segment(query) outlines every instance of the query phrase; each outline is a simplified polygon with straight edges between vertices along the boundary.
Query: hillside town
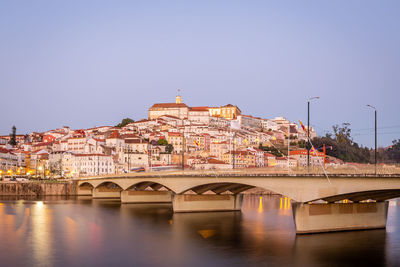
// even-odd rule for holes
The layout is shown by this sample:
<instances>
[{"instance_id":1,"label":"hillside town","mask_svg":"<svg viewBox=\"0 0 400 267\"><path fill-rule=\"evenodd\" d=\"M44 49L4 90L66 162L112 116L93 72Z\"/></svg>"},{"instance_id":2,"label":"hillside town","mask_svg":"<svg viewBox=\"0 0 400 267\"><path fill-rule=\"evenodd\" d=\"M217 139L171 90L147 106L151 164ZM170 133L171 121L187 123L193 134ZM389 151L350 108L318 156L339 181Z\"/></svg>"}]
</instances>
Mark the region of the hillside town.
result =
<instances>
[{"instance_id":1,"label":"hillside town","mask_svg":"<svg viewBox=\"0 0 400 267\"><path fill-rule=\"evenodd\" d=\"M12 135L0 136L0 175L26 175L45 178L54 177L80 177L124 173L138 171L153 171L167 169L222 170L240 168L288 168L303 167L307 165L307 150L299 147L307 141L307 130L281 116L270 119L244 115L238 106L230 104L218 107L199 106L190 107L182 102L182 98L179 94L173 103L158 103L151 106L148 111L148 118L126 124L121 127L113 126L104 126L85 129L72 129L67 126L43 132L15 135L15 145L10 144ZM324 152L314 151L310 155L310 165L340 164L339 160L326 157ZM310 126L310 138L316 137L316 132ZM282 147L290 147L283 152Z\"/></svg>"}]
</instances>

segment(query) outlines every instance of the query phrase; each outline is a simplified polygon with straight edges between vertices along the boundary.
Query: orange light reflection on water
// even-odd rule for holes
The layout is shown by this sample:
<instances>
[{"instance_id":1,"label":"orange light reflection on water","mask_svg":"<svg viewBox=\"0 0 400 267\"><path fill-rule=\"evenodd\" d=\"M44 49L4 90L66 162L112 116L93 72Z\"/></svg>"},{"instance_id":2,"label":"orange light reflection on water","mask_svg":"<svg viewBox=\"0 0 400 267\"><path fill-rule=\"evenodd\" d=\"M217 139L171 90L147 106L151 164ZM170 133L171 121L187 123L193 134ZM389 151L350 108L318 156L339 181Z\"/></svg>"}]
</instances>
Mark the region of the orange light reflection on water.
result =
<instances>
[{"instance_id":1,"label":"orange light reflection on water","mask_svg":"<svg viewBox=\"0 0 400 267\"><path fill-rule=\"evenodd\" d=\"M261 195L259 198L258 213L262 213L263 211L263 201L262 203L263 199Z\"/></svg>"},{"instance_id":2,"label":"orange light reflection on water","mask_svg":"<svg viewBox=\"0 0 400 267\"><path fill-rule=\"evenodd\" d=\"M291 215L291 199L287 197L281 197L280 200L279 214L282 215Z\"/></svg>"},{"instance_id":3,"label":"orange light reflection on water","mask_svg":"<svg viewBox=\"0 0 400 267\"><path fill-rule=\"evenodd\" d=\"M52 223L53 221L52 210L47 207L42 201L37 201L35 205L31 207L31 214L30 218L32 227L32 233L33 253L33 257L35 261L35 264L45 266L49 265L52 261L50 252L52 247L52 237L50 233L52 232Z\"/></svg>"}]
</instances>

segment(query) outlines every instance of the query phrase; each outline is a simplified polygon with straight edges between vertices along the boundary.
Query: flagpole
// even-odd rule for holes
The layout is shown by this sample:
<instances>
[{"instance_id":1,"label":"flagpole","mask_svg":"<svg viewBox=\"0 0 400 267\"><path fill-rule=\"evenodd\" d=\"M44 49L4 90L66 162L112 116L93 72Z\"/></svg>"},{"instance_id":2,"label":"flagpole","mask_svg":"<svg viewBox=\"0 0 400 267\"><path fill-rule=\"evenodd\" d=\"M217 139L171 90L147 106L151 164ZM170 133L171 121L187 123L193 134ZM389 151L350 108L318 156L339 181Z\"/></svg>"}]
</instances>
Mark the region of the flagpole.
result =
<instances>
[{"instance_id":1,"label":"flagpole","mask_svg":"<svg viewBox=\"0 0 400 267\"><path fill-rule=\"evenodd\" d=\"M331 185L332 185L330 180L324 167L321 162L320 157L319 157L317 152L310 139L309 138L310 145L311 143L311 149L312 147L314 154L315 152L319 163L320 164L327 179L330 184Z\"/></svg>"},{"instance_id":2,"label":"flagpole","mask_svg":"<svg viewBox=\"0 0 400 267\"><path fill-rule=\"evenodd\" d=\"M288 125L288 151L287 155L288 159L287 165L288 163L288 174L290 171L290 158L289 160L290 152L290 122Z\"/></svg>"},{"instance_id":3,"label":"flagpole","mask_svg":"<svg viewBox=\"0 0 400 267\"><path fill-rule=\"evenodd\" d=\"M307 130L307 135L309 143L311 146L310 135L310 101L314 99L319 99L318 95L317 97L312 97L308 99L308 113ZM310 160L310 153L308 148L307 151L307 168L309 174Z\"/></svg>"}]
</instances>

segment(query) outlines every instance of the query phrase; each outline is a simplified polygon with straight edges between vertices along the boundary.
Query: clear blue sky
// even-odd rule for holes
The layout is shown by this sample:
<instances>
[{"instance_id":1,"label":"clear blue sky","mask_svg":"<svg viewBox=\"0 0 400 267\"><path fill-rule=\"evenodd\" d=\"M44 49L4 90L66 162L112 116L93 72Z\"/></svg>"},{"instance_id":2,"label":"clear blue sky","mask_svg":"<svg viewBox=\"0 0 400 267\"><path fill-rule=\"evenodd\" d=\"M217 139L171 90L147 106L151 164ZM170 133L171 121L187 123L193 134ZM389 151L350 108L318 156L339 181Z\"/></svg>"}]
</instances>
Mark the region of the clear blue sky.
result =
<instances>
[{"instance_id":1,"label":"clear blue sky","mask_svg":"<svg viewBox=\"0 0 400 267\"><path fill-rule=\"evenodd\" d=\"M347 122L351 123L356 141L367 146L373 146L373 111L364 105L371 104L378 108L379 126L379 146L387 146L394 139L400 138L400 31L400 1L350 1L149 1L28 1L2 0L0 4L0 77L1 98L0 113L0 134L8 134L14 124L18 133L47 130L67 125L77 129L103 125L114 125L126 116L136 120L147 117L147 110L154 102L173 102L177 88L182 88L183 101L190 106L236 104L247 114L268 118L284 116L293 121L306 121L306 102L308 97L319 95L321 100L312 103L311 123L322 136L332 125Z\"/></svg>"}]
</instances>

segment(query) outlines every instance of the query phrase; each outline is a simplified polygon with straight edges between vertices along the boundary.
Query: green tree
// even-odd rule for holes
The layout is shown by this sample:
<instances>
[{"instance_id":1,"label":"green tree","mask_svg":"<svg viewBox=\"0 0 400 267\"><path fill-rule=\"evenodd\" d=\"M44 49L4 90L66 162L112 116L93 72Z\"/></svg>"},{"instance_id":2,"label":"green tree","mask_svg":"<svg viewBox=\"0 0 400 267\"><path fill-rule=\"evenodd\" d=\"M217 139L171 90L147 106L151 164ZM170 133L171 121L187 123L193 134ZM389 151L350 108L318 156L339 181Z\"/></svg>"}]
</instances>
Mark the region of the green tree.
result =
<instances>
[{"instance_id":1,"label":"green tree","mask_svg":"<svg viewBox=\"0 0 400 267\"><path fill-rule=\"evenodd\" d=\"M349 128L350 124L351 123L342 123L342 127L338 126L340 125L335 125L332 127L334 132L335 138L335 139L338 143L345 144L352 144L353 142L352 138L351 137L351 129Z\"/></svg>"},{"instance_id":2,"label":"green tree","mask_svg":"<svg viewBox=\"0 0 400 267\"><path fill-rule=\"evenodd\" d=\"M391 162L399 163L400 161L400 139L396 140L394 140L392 141L392 145L383 152L383 154L384 158Z\"/></svg>"},{"instance_id":3,"label":"green tree","mask_svg":"<svg viewBox=\"0 0 400 267\"><path fill-rule=\"evenodd\" d=\"M159 139L157 142L158 145L164 146L168 145L168 144L167 140L163 139Z\"/></svg>"},{"instance_id":4,"label":"green tree","mask_svg":"<svg viewBox=\"0 0 400 267\"><path fill-rule=\"evenodd\" d=\"M327 133L325 137L317 137L312 140L313 144L317 149L322 147L324 144L328 149L326 150L326 154L340 159L346 162L351 162L366 163L371 162L371 156L370 154L371 150L367 148L361 147L355 142L353 140L351 136L351 131L349 123L343 123L342 126L335 125L331 128L333 128L333 133Z\"/></svg>"},{"instance_id":5,"label":"green tree","mask_svg":"<svg viewBox=\"0 0 400 267\"><path fill-rule=\"evenodd\" d=\"M282 157L283 155L276 147L272 146L270 147L266 146L262 146L262 144L260 144L259 146L259 150L260 149L264 151L266 151L276 156L277 157Z\"/></svg>"},{"instance_id":6,"label":"green tree","mask_svg":"<svg viewBox=\"0 0 400 267\"><path fill-rule=\"evenodd\" d=\"M167 144L165 148L166 153L171 154L173 150L174 149L172 144Z\"/></svg>"},{"instance_id":7,"label":"green tree","mask_svg":"<svg viewBox=\"0 0 400 267\"><path fill-rule=\"evenodd\" d=\"M17 145L16 138L16 126L13 126L12 129L12 133L11 131L10 137L9 144L13 146Z\"/></svg>"},{"instance_id":8,"label":"green tree","mask_svg":"<svg viewBox=\"0 0 400 267\"><path fill-rule=\"evenodd\" d=\"M120 128L125 126L130 123L134 122L135 121L130 118L125 118L120 122L122 123L117 124L116 127L120 127Z\"/></svg>"}]
</instances>

